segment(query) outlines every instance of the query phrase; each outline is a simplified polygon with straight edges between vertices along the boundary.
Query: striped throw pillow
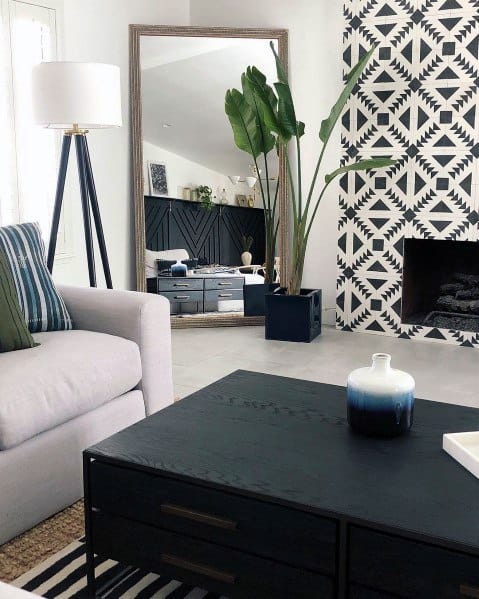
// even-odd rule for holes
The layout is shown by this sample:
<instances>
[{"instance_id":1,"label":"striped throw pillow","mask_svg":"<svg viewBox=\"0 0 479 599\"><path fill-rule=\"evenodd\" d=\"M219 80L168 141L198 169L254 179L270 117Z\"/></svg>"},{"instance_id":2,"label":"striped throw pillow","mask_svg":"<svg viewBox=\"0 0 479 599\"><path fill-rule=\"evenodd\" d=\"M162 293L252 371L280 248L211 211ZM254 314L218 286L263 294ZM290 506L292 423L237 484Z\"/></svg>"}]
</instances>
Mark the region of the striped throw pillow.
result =
<instances>
[{"instance_id":1,"label":"striped throw pillow","mask_svg":"<svg viewBox=\"0 0 479 599\"><path fill-rule=\"evenodd\" d=\"M2 251L0 251L0 353L30 348L35 347L37 345L29 331L19 305L16 291L12 275L9 268L8 263Z\"/></svg>"},{"instance_id":2,"label":"striped throw pillow","mask_svg":"<svg viewBox=\"0 0 479 599\"><path fill-rule=\"evenodd\" d=\"M46 265L45 250L38 223L24 223L0 228L0 248L4 253L12 273L19 302L30 332L56 331L72 329L72 321L63 300L56 290L51 276Z\"/></svg>"}]
</instances>

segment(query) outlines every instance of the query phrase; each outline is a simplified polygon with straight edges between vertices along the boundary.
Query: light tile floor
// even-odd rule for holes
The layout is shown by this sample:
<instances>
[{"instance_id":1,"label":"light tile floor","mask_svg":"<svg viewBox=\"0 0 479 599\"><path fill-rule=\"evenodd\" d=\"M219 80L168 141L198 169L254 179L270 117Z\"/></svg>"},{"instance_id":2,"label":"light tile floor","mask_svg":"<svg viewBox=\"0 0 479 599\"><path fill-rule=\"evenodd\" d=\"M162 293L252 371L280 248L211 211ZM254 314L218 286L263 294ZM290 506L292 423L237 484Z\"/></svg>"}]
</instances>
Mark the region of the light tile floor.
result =
<instances>
[{"instance_id":1,"label":"light tile floor","mask_svg":"<svg viewBox=\"0 0 479 599\"><path fill-rule=\"evenodd\" d=\"M238 369L242 369L340 385L345 385L348 373L355 368L368 365L374 352L386 352L391 354L393 367L410 372L416 380L416 397L471 406L479 407L479 350L437 343L405 340L384 336L336 331L333 327L324 327L322 335L310 344L290 343L265 340L263 327L226 327L222 328L173 330L173 373L176 396L183 397Z\"/></svg>"}]
</instances>

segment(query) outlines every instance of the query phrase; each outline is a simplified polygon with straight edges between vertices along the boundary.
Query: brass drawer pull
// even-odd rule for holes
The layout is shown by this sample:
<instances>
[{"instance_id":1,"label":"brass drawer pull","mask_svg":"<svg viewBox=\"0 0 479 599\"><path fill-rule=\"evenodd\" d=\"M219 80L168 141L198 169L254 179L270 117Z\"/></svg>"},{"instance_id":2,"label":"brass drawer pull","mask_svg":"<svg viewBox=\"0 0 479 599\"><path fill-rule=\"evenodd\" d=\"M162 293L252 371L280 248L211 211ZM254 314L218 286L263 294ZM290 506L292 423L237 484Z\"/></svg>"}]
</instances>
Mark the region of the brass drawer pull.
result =
<instances>
[{"instance_id":1,"label":"brass drawer pull","mask_svg":"<svg viewBox=\"0 0 479 599\"><path fill-rule=\"evenodd\" d=\"M461 586L460 584L460 593L462 596L474 599L479 599L479 587L471 586L466 584L462 584Z\"/></svg>"},{"instance_id":2,"label":"brass drawer pull","mask_svg":"<svg viewBox=\"0 0 479 599\"><path fill-rule=\"evenodd\" d=\"M199 563L191 562L183 559L171 554L162 554L161 559L163 563L186 570L209 577L210 578L229 584L234 584L236 577L230 573L214 569Z\"/></svg>"},{"instance_id":3,"label":"brass drawer pull","mask_svg":"<svg viewBox=\"0 0 479 599\"><path fill-rule=\"evenodd\" d=\"M221 286L230 286L233 284L230 282L219 282L218 285Z\"/></svg>"},{"instance_id":4,"label":"brass drawer pull","mask_svg":"<svg viewBox=\"0 0 479 599\"><path fill-rule=\"evenodd\" d=\"M174 283L173 287L189 287L189 284L187 283Z\"/></svg>"},{"instance_id":5,"label":"brass drawer pull","mask_svg":"<svg viewBox=\"0 0 479 599\"><path fill-rule=\"evenodd\" d=\"M162 504L159 510L163 513L192 520L201 523L228 530L237 530L237 524L235 521L202 512L192 510L179 506L171 504Z\"/></svg>"},{"instance_id":6,"label":"brass drawer pull","mask_svg":"<svg viewBox=\"0 0 479 599\"><path fill-rule=\"evenodd\" d=\"M188 295L178 295L173 298L175 299L188 299L191 297Z\"/></svg>"},{"instance_id":7,"label":"brass drawer pull","mask_svg":"<svg viewBox=\"0 0 479 599\"><path fill-rule=\"evenodd\" d=\"M233 294L229 293L225 293L221 294L218 294L218 297L222 298L227 297L232 297Z\"/></svg>"}]
</instances>

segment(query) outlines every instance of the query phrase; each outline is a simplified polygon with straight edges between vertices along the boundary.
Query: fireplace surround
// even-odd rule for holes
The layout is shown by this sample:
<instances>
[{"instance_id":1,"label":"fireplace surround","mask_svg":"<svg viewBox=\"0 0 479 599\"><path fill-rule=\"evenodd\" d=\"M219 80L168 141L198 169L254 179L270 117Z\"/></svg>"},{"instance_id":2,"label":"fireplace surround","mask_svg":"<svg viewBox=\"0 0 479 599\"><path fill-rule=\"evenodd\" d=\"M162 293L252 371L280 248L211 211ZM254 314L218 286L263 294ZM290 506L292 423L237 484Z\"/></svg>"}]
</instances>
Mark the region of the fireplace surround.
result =
<instances>
[{"instance_id":1,"label":"fireplace surround","mask_svg":"<svg viewBox=\"0 0 479 599\"><path fill-rule=\"evenodd\" d=\"M477 243L479 238L479 80L476 75L479 56L479 22L477 18L477 0L460 0L453 2L430 0L403 1L399 0L344 0L345 27L343 37L344 76L374 43L377 49L342 114L342 164L347 165L371 156L387 156L396 159L395 165L379 172L345 174L340 181L336 326L342 330L395 336L405 339L423 339L479 348L479 334L475 325L473 298L457 296L474 294L475 283L459 289L456 275L474 274L472 266L469 270L459 266L447 275L458 290L447 287L431 298L422 281L415 280L414 263L409 259L415 243L456 242L463 252L468 243ZM429 306L417 305L419 293L429 297ZM405 299L403 303L403 265L405 269ZM451 320L449 309L462 317ZM420 253L431 251L420 249L416 267L421 265ZM424 267L423 278L433 276Z\"/></svg>"}]
</instances>

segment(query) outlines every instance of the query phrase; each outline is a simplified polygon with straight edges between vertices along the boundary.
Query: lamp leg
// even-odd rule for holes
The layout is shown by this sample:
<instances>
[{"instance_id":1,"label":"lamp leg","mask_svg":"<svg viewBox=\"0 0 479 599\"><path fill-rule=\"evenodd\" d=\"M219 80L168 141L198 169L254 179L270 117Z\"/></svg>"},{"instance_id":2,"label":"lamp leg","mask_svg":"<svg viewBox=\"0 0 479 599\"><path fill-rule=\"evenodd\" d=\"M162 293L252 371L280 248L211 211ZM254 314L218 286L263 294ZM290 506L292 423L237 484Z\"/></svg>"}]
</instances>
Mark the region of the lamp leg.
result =
<instances>
[{"instance_id":1,"label":"lamp leg","mask_svg":"<svg viewBox=\"0 0 479 599\"><path fill-rule=\"evenodd\" d=\"M75 135L77 161L81 195L86 249L90 284L90 287L96 287L96 277L95 270L94 251L92 234L90 208L89 205L85 157L83 149L82 139L83 135Z\"/></svg>"},{"instance_id":2,"label":"lamp leg","mask_svg":"<svg viewBox=\"0 0 479 599\"><path fill-rule=\"evenodd\" d=\"M113 287L107 251L102 224L101 218L92 169L89 152L87 139L86 136L81 136L86 170L86 177L89 195L93 217L94 219L100 254L106 283L108 289L112 289Z\"/></svg>"},{"instance_id":3,"label":"lamp leg","mask_svg":"<svg viewBox=\"0 0 479 599\"><path fill-rule=\"evenodd\" d=\"M52 273L57 240L58 231L64 193L65 182L68 164L69 155L71 144L71 135L64 135L63 137L59 169L52 220L47 258L47 267L50 273Z\"/></svg>"}]
</instances>

